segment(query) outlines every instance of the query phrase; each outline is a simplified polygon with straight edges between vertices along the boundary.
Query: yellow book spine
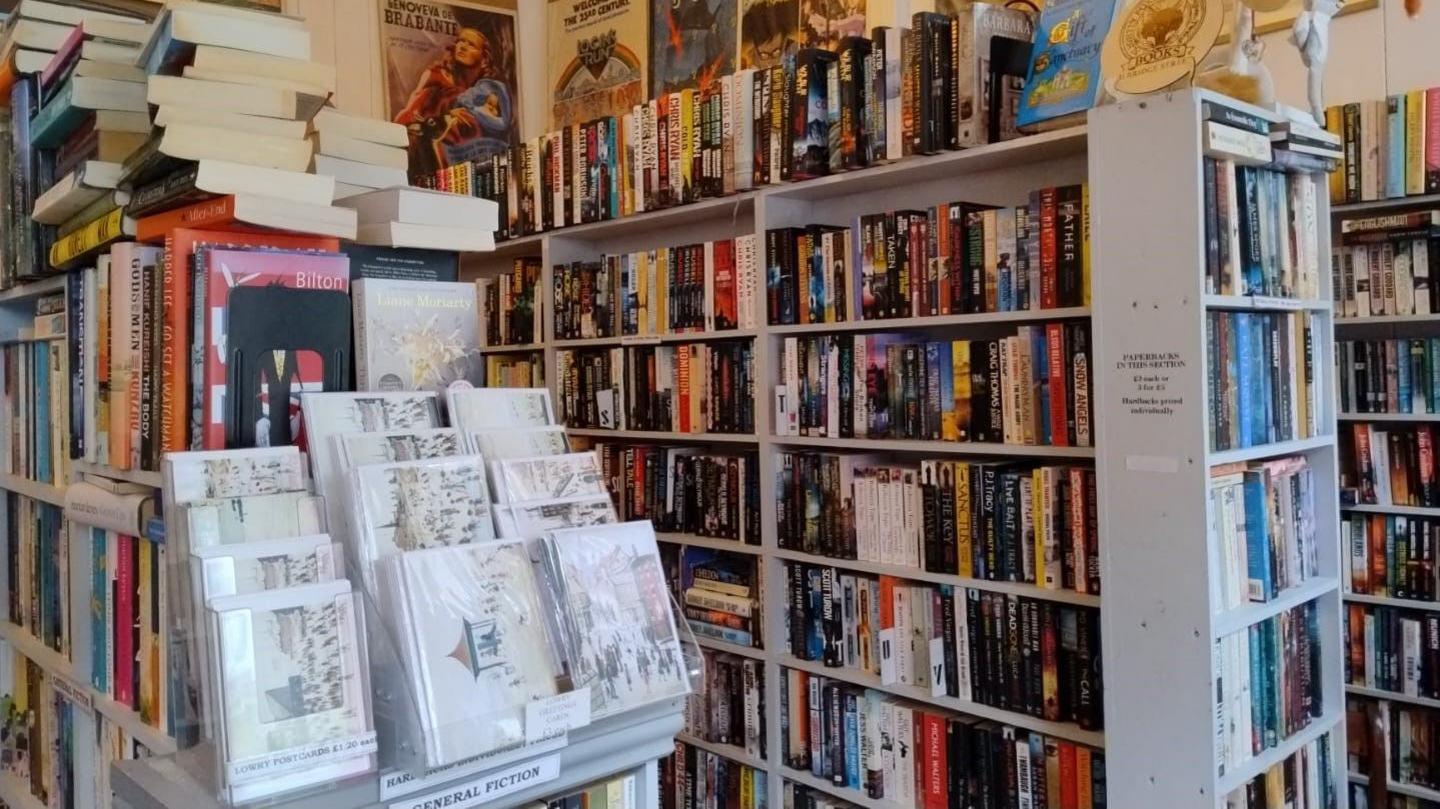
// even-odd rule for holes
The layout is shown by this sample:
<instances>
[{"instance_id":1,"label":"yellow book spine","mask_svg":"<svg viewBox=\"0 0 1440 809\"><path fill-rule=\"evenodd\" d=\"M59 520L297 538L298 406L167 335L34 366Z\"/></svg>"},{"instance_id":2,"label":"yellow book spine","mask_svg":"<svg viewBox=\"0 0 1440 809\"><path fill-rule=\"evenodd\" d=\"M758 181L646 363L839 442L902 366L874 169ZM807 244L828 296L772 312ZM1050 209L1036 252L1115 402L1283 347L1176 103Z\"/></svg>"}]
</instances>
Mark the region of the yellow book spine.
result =
<instances>
[{"instance_id":1,"label":"yellow book spine","mask_svg":"<svg viewBox=\"0 0 1440 809\"><path fill-rule=\"evenodd\" d=\"M1346 166L1343 155L1344 151L1342 142L1342 156L1336 169L1329 176L1329 189L1331 202L1344 202ZM1330 133L1344 137L1344 131L1341 107L1327 107L1325 114L1325 127Z\"/></svg>"},{"instance_id":2,"label":"yellow book spine","mask_svg":"<svg viewBox=\"0 0 1440 809\"><path fill-rule=\"evenodd\" d=\"M974 577L972 527L970 521L971 508L970 497L970 466L966 461L955 462L954 478L955 482L955 508L957 551L957 570L960 577Z\"/></svg>"},{"instance_id":3,"label":"yellow book spine","mask_svg":"<svg viewBox=\"0 0 1440 809\"><path fill-rule=\"evenodd\" d=\"M138 580L138 610L140 629L139 661L140 665L139 680L135 684L135 691L138 697L141 720L153 726L156 722L155 709L151 684L155 676L152 666L153 660L154 637L151 631L153 578L152 556L154 547L152 543L136 536L135 541L138 552L137 566Z\"/></svg>"},{"instance_id":4,"label":"yellow book spine","mask_svg":"<svg viewBox=\"0 0 1440 809\"><path fill-rule=\"evenodd\" d=\"M952 384L954 392L954 407L957 436L955 440L964 441L969 439L972 413L971 402L972 393L970 359L970 340L953 340L952 345Z\"/></svg>"},{"instance_id":5,"label":"yellow book spine","mask_svg":"<svg viewBox=\"0 0 1440 809\"><path fill-rule=\"evenodd\" d=\"M631 282L637 290L636 299L636 334L644 335L649 333L649 312L650 308L649 297L649 266L643 266L633 273Z\"/></svg>"},{"instance_id":6,"label":"yellow book spine","mask_svg":"<svg viewBox=\"0 0 1440 809\"><path fill-rule=\"evenodd\" d=\"M687 88L681 95L681 123L680 127L681 139L681 171L683 199L687 201L692 198L693 166L695 127L694 117L695 101L695 91Z\"/></svg>"},{"instance_id":7,"label":"yellow book spine","mask_svg":"<svg viewBox=\"0 0 1440 809\"><path fill-rule=\"evenodd\" d=\"M81 255L123 235L124 229L124 218L123 209L116 208L73 233L59 240L51 246L49 258L52 267L58 268Z\"/></svg>"},{"instance_id":8,"label":"yellow book spine","mask_svg":"<svg viewBox=\"0 0 1440 809\"><path fill-rule=\"evenodd\" d=\"M1033 530L1034 536L1035 584L1041 587L1050 587L1047 577L1047 568L1045 550L1048 538L1049 524L1046 495L1044 484L1044 470L1037 469L1032 471L1032 485L1031 489Z\"/></svg>"},{"instance_id":9,"label":"yellow book spine","mask_svg":"<svg viewBox=\"0 0 1440 809\"><path fill-rule=\"evenodd\" d=\"M1406 92L1405 107L1405 194L1410 195L1420 195L1425 193L1424 124L1426 117L1426 92L1422 90Z\"/></svg>"}]
</instances>

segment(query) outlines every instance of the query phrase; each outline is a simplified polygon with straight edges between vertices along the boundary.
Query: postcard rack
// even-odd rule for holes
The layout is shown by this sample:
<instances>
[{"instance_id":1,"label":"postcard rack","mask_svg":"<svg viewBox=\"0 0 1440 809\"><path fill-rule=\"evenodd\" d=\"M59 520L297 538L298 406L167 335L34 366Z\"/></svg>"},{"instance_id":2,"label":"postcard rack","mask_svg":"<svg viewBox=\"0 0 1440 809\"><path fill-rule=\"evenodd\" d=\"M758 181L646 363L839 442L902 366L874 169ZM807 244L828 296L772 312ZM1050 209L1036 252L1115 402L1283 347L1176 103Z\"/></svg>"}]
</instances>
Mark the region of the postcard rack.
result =
<instances>
[{"instance_id":1,"label":"postcard rack","mask_svg":"<svg viewBox=\"0 0 1440 809\"><path fill-rule=\"evenodd\" d=\"M572 732L564 747L541 746L491 767L446 779L432 775L433 784L395 783L404 779L393 772L345 783L318 795L306 795L292 801L273 804L276 809L366 809L373 807L408 809L442 805L454 809L483 805L487 809L509 809L551 796L572 793L592 783L627 773L636 773L636 809L658 809L658 759L673 753L673 737L680 730L684 699L677 699L611 718ZM118 762L111 774L117 809L224 809L208 786L196 780L172 756ZM532 786L513 788L527 780L537 781Z\"/></svg>"}]
</instances>

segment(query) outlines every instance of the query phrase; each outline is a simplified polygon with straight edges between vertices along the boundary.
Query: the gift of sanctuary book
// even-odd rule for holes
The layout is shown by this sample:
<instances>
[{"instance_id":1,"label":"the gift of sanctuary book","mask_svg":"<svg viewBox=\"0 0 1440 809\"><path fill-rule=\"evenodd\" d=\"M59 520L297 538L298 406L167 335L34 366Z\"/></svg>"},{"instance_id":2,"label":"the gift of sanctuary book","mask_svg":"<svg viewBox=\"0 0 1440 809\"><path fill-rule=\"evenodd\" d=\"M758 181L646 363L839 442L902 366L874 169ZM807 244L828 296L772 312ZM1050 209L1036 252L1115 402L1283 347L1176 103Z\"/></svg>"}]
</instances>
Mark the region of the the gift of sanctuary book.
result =
<instances>
[{"instance_id":1,"label":"the gift of sanctuary book","mask_svg":"<svg viewBox=\"0 0 1440 809\"><path fill-rule=\"evenodd\" d=\"M545 538L545 551L562 603L562 623L575 646L569 663L575 688L590 687L592 722L660 700L682 696L690 691L682 656L664 571L652 524L645 521L552 531Z\"/></svg>"},{"instance_id":2,"label":"the gift of sanctuary book","mask_svg":"<svg viewBox=\"0 0 1440 809\"><path fill-rule=\"evenodd\" d=\"M425 766L434 768L525 741L525 704L557 694L561 683L556 633L552 632L546 606L553 598L544 596L524 541L501 541L409 552L390 557L380 565L381 599L386 618L400 647L408 690L414 695L424 739Z\"/></svg>"},{"instance_id":3,"label":"the gift of sanctuary book","mask_svg":"<svg viewBox=\"0 0 1440 809\"><path fill-rule=\"evenodd\" d=\"M458 380L478 387L484 385L485 367L481 353L475 284L364 278L355 282L353 291L356 385L361 391L442 390Z\"/></svg>"},{"instance_id":4,"label":"the gift of sanctuary book","mask_svg":"<svg viewBox=\"0 0 1440 809\"><path fill-rule=\"evenodd\" d=\"M364 669L365 659L349 582L338 581L216 599L211 602L212 640L217 689L212 701L217 718L220 773L231 803L244 803L362 774L375 768L375 748Z\"/></svg>"}]
</instances>

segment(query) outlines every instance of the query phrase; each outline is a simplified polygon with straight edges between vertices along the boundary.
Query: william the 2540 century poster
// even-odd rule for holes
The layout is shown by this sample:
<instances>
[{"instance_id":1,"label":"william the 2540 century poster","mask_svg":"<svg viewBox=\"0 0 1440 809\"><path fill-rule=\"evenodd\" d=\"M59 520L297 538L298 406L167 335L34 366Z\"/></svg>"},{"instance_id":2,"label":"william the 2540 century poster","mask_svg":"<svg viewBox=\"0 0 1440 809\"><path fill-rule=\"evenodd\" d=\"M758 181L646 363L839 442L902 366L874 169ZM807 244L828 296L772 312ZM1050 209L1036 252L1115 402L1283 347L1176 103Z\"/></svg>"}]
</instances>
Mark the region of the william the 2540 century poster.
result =
<instances>
[{"instance_id":1,"label":"william the 2540 century poster","mask_svg":"<svg viewBox=\"0 0 1440 809\"><path fill-rule=\"evenodd\" d=\"M386 118L409 127L409 169L412 175L432 172L463 161L483 159L518 142L520 114L517 71L516 0L491 0L485 3L432 2L425 0L382 0L380 34L385 59L384 72Z\"/></svg>"}]
</instances>

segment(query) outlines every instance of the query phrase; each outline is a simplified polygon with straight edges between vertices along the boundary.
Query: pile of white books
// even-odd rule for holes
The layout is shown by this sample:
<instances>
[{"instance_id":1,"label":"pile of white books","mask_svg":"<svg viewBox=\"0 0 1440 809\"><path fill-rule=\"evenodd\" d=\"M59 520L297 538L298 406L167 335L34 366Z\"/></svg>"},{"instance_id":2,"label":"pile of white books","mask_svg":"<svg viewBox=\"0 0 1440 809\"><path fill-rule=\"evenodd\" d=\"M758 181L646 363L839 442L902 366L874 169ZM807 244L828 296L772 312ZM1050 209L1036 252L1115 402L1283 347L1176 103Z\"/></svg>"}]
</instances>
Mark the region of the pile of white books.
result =
<instances>
[{"instance_id":1,"label":"pile of white books","mask_svg":"<svg viewBox=\"0 0 1440 809\"><path fill-rule=\"evenodd\" d=\"M328 107L318 113L313 122L314 132L311 137L315 147L314 169L317 174L332 176L336 179L336 198L340 199L373 190L408 186L408 134L404 126L382 120L344 114Z\"/></svg>"},{"instance_id":2,"label":"pile of white books","mask_svg":"<svg viewBox=\"0 0 1440 809\"><path fill-rule=\"evenodd\" d=\"M468 252L494 251L494 233L498 225L498 206L490 200L416 188L391 188L349 196L336 203L356 211L358 218L357 241L364 244Z\"/></svg>"}]
</instances>

